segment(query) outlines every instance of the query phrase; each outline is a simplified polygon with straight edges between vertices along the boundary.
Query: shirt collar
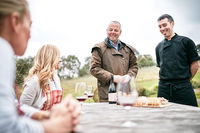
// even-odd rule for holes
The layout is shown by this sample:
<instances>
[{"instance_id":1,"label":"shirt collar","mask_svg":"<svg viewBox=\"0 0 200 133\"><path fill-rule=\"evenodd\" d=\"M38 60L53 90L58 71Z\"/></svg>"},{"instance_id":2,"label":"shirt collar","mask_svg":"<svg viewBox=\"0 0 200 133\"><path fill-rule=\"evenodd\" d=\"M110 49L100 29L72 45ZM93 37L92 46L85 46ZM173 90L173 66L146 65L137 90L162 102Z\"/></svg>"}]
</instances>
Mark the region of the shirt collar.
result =
<instances>
[{"instance_id":1,"label":"shirt collar","mask_svg":"<svg viewBox=\"0 0 200 133\"><path fill-rule=\"evenodd\" d=\"M13 49L8 41L1 37L0 38L0 44L3 45L8 48L10 53L14 56L15 54L14 55L14 50Z\"/></svg>"},{"instance_id":2,"label":"shirt collar","mask_svg":"<svg viewBox=\"0 0 200 133\"><path fill-rule=\"evenodd\" d=\"M115 50L119 50L121 48L121 44L122 45L120 40L117 41L117 45L114 44L113 41L112 41L108 38L106 38L105 41L107 45L107 46L117 49ZM116 46L118 47L115 47Z\"/></svg>"},{"instance_id":3,"label":"shirt collar","mask_svg":"<svg viewBox=\"0 0 200 133\"><path fill-rule=\"evenodd\" d=\"M175 35L170 39L172 40L177 37L177 33L175 33ZM166 38L163 40L167 41L171 41L166 39Z\"/></svg>"}]
</instances>

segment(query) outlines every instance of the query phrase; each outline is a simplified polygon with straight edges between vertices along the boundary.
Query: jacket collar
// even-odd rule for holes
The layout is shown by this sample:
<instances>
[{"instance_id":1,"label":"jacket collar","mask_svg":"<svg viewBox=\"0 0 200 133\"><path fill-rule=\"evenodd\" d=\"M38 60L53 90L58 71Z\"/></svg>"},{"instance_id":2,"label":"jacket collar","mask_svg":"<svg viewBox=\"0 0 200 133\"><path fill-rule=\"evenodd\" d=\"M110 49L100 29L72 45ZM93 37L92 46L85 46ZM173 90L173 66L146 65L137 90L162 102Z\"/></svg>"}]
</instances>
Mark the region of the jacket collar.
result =
<instances>
[{"instance_id":1,"label":"jacket collar","mask_svg":"<svg viewBox=\"0 0 200 133\"><path fill-rule=\"evenodd\" d=\"M175 39L178 35L175 33L175 35L170 39L172 40L167 40L166 38L163 40L164 44L163 49L164 49L171 46L172 45L171 41Z\"/></svg>"},{"instance_id":2,"label":"jacket collar","mask_svg":"<svg viewBox=\"0 0 200 133\"><path fill-rule=\"evenodd\" d=\"M172 40L178 36L178 34L176 32L175 35L170 39ZM171 40L167 40L165 37L164 41L167 42L165 41L169 41Z\"/></svg>"},{"instance_id":3,"label":"jacket collar","mask_svg":"<svg viewBox=\"0 0 200 133\"><path fill-rule=\"evenodd\" d=\"M112 41L108 38L107 37L104 41L107 47L112 48L116 48L112 45ZM119 39L118 41L118 49L119 51L122 47L122 43Z\"/></svg>"}]
</instances>

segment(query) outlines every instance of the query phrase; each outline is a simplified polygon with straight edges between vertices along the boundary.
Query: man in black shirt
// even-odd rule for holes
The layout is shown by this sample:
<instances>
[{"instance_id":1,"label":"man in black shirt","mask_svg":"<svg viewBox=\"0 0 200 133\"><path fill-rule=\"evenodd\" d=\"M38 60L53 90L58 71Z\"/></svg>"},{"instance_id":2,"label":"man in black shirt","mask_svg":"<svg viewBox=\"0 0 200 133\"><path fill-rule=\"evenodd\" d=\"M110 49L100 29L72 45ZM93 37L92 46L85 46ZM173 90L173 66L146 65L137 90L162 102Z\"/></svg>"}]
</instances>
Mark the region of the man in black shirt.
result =
<instances>
[{"instance_id":1,"label":"man in black shirt","mask_svg":"<svg viewBox=\"0 0 200 133\"><path fill-rule=\"evenodd\" d=\"M199 66L198 61L200 58L197 53L196 47L193 41L187 37L181 36L180 36L173 31L174 24L174 20L173 19L170 15L166 14L164 14L157 19L160 32L164 35L165 39L158 44L156 48L156 56L157 66L160 67L159 78L160 78L159 82L158 91L158 97L163 97L167 99L171 102L195 106L198 106L194 91L190 82L190 81L196 73L198 69Z\"/></svg>"}]
</instances>

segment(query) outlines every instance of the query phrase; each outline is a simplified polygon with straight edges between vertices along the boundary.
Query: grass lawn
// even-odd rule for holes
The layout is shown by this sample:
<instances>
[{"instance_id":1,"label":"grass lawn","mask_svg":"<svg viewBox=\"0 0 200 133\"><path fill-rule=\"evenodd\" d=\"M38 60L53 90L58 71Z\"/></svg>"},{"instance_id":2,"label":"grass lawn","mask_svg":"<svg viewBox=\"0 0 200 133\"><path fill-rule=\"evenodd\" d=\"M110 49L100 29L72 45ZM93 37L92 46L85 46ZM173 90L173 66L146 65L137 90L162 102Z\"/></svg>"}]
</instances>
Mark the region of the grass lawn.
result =
<instances>
[{"instance_id":1,"label":"grass lawn","mask_svg":"<svg viewBox=\"0 0 200 133\"><path fill-rule=\"evenodd\" d=\"M144 88L150 90L154 88L154 87L158 85L158 76L159 68L158 68L154 66L152 67L147 67L139 69L136 80L136 87L139 88ZM66 80L62 80L61 83L62 87L65 89L64 93L65 95L69 93L70 93L74 94L74 90L76 83L80 82L84 82L88 85L92 85L95 90L97 87L97 82L96 78L91 75L88 75L83 77L71 79ZM198 72L193 79L195 81L199 81L200 79L200 72Z\"/></svg>"},{"instance_id":2,"label":"grass lawn","mask_svg":"<svg viewBox=\"0 0 200 133\"><path fill-rule=\"evenodd\" d=\"M200 69L193 78L192 80L195 81L200 81Z\"/></svg>"},{"instance_id":3,"label":"grass lawn","mask_svg":"<svg viewBox=\"0 0 200 133\"><path fill-rule=\"evenodd\" d=\"M200 92L196 92L196 98L199 99L200 99Z\"/></svg>"},{"instance_id":4,"label":"grass lawn","mask_svg":"<svg viewBox=\"0 0 200 133\"><path fill-rule=\"evenodd\" d=\"M158 76L159 68L158 68L154 66L152 67L148 67L139 69L138 74L136 80L136 87L139 88L144 88L148 90L149 91L153 91L152 89L156 86L158 85ZM61 85L64 89L64 96L66 96L68 94L73 94L71 95L75 96L75 87L76 83L80 82L84 82L88 85L92 85L94 90L97 88L97 82L96 77L95 79L92 75L88 75L86 76L72 79L62 80L61 81ZM195 81L199 82L200 80L200 70L195 76L193 79L193 81ZM196 92L196 95L197 99L200 99L200 92ZM155 97L157 95L156 91L153 95L149 95L152 97L153 96ZM20 94L22 90L23 89L20 89ZM22 86L18 87L21 88L21 87Z\"/></svg>"},{"instance_id":5,"label":"grass lawn","mask_svg":"<svg viewBox=\"0 0 200 133\"><path fill-rule=\"evenodd\" d=\"M156 67L147 67L145 68L139 69L138 74L136 80L136 84L137 88L141 88L150 89L150 90L155 86L157 85L158 81L158 70L160 70ZM92 75L88 75L83 77L71 79L66 80L62 80L61 83L62 87L65 89L64 93L65 95L69 93L73 94L74 97L74 91L76 83L80 82L84 82L88 85L92 85L95 90L97 87L97 82L96 77L95 79Z\"/></svg>"},{"instance_id":6,"label":"grass lawn","mask_svg":"<svg viewBox=\"0 0 200 133\"><path fill-rule=\"evenodd\" d=\"M95 90L97 87L97 83L96 78L92 77L94 76L88 75L83 77L77 78L66 80L61 80L61 85L64 89L64 95L71 93L74 97L75 93L74 95L75 87L76 83L80 82L84 82L88 85L92 85Z\"/></svg>"},{"instance_id":7,"label":"grass lawn","mask_svg":"<svg viewBox=\"0 0 200 133\"><path fill-rule=\"evenodd\" d=\"M154 79L150 80L138 81L136 83L137 88L145 88L150 90L154 88L152 87L156 87L154 86L158 85L158 79Z\"/></svg>"},{"instance_id":8,"label":"grass lawn","mask_svg":"<svg viewBox=\"0 0 200 133\"><path fill-rule=\"evenodd\" d=\"M149 90L150 91L156 86L158 85L158 78L159 68L158 68L154 66L152 67L148 67L139 69L138 74L136 80L136 87L139 88L144 88ZM67 80L63 80L62 79L61 84L64 89L64 95L71 93L74 97L75 95L74 91L76 83L80 82L84 82L88 85L92 85L95 90L97 88L97 84L96 77L95 79L92 75L88 75L86 76ZM200 70L195 76L193 79L195 81L199 81L200 79ZM200 93L196 93L197 98L200 99ZM153 94L155 95L151 95L151 96L155 96L158 94Z\"/></svg>"}]
</instances>

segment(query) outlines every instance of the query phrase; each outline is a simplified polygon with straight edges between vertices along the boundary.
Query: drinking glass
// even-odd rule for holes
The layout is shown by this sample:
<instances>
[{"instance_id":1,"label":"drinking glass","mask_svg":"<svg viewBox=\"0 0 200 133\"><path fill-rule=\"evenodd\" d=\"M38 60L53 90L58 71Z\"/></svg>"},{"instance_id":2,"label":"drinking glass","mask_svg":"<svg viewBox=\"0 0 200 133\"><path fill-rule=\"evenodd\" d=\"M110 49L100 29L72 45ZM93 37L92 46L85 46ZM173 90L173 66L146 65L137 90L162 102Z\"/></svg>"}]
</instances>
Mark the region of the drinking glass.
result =
<instances>
[{"instance_id":1,"label":"drinking glass","mask_svg":"<svg viewBox=\"0 0 200 133\"><path fill-rule=\"evenodd\" d=\"M127 112L128 113L131 108L136 101L136 100L138 96L137 89L136 91L135 82L133 78L131 79L127 82L119 82L117 85L117 91L118 103L123 106L124 106L124 108ZM125 121L122 125L124 127L132 127L137 125L137 124L129 120Z\"/></svg>"},{"instance_id":2,"label":"drinking glass","mask_svg":"<svg viewBox=\"0 0 200 133\"><path fill-rule=\"evenodd\" d=\"M86 86L87 88L86 83L82 82L78 83L77 82L75 89L75 94L76 98L80 103L82 108L83 103L88 97L86 94L85 96ZM83 111L80 113L85 113Z\"/></svg>"},{"instance_id":3,"label":"drinking glass","mask_svg":"<svg viewBox=\"0 0 200 133\"><path fill-rule=\"evenodd\" d=\"M93 86L91 85L87 85L87 87L85 93L88 97L88 102L92 102L92 98L94 95L93 90Z\"/></svg>"}]
</instances>

